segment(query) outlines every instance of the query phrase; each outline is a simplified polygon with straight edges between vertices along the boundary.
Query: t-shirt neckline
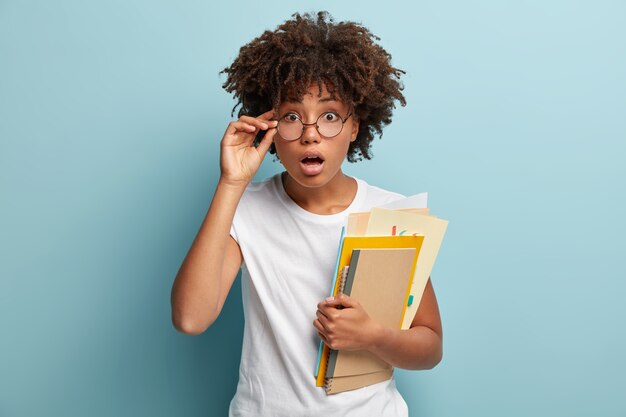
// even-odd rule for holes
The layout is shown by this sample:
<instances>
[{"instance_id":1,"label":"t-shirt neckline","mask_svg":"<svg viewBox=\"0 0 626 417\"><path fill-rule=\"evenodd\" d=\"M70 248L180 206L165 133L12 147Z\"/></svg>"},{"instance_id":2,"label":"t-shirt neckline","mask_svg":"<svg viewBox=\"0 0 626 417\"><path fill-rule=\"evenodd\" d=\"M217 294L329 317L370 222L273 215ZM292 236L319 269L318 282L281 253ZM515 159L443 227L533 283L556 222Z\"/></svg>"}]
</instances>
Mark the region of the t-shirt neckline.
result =
<instances>
[{"instance_id":1,"label":"t-shirt neckline","mask_svg":"<svg viewBox=\"0 0 626 417\"><path fill-rule=\"evenodd\" d=\"M272 182L279 199L286 209L298 216L304 219L312 222L326 224L344 222L348 214L353 212L357 212L365 198L366 188L366 182L353 176L357 183L357 191L350 205L340 212L332 214L319 214L313 213L301 207L291 199L284 188L282 178L282 173L278 173L273 178Z\"/></svg>"}]
</instances>

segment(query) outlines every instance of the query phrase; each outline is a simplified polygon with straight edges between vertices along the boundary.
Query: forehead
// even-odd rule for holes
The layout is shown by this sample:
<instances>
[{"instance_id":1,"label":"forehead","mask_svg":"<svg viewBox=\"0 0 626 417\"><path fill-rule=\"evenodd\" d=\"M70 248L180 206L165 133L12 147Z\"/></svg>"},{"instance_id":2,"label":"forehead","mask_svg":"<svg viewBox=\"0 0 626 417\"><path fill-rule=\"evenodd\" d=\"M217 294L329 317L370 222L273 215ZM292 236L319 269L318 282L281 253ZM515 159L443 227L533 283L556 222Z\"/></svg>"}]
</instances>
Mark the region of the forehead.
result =
<instances>
[{"instance_id":1,"label":"forehead","mask_svg":"<svg viewBox=\"0 0 626 417\"><path fill-rule=\"evenodd\" d=\"M321 89L317 83L312 83L302 97L297 97L297 95L293 88L289 89L285 97L280 104L315 104L332 103L343 104L343 101L336 92L328 89L325 83L321 83Z\"/></svg>"},{"instance_id":2,"label":"forehead","mask_svg":"<svg viewBox=\"0 0 626 417\"><path fill-rule=\"evenodd\" d=\"M343 103L343 101L338 98L333 99L332 97L328 96L323 96L321 97L307 93L303 98L299 100L296 98L288 98L281 103L292 104L306 104L307 102L318 103Z\"/></svg>"}]
</instances>

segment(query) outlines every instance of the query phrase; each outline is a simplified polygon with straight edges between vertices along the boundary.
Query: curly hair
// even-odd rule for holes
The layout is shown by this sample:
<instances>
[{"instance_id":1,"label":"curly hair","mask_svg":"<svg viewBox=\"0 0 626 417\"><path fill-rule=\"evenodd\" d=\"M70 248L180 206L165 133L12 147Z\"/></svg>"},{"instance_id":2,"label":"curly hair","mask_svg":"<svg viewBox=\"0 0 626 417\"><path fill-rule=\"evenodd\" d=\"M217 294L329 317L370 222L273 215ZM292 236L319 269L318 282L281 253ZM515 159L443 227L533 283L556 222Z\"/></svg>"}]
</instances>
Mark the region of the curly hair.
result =
<instances>
[{"instance_id":1,"label":"curly hair","mask_svg":"<svg viewBox=\"0 0 626 417\"><path fill-rule=\"evenodd\" d=\"M240 104L238 116L247 115L255 117L271 109L277 111L281 103L288 98L300 101L311 85L317 83L321 95L323 82L334 99L340 99L353 106L355 114L360 123L357 139L350 144L347 156L349 163L372 158L371 145L375 135L382 137L382 128L390 123L396 100L406 106L400 76L406 72L391 66L391 55L375 42L381 39L356 22L335 22L328 12L320 11L316 17L308 13L301 15L297 13L273 31L267 30L260 36L240 48L239 54L232 64L220 72L228 75L223 87L227 92L232 93L238 101L232 109L231 117ZM264 134L261 130L255 139L256 146ZM273 143L269 153L277 155Z\"/></svg>"}]
</instances>

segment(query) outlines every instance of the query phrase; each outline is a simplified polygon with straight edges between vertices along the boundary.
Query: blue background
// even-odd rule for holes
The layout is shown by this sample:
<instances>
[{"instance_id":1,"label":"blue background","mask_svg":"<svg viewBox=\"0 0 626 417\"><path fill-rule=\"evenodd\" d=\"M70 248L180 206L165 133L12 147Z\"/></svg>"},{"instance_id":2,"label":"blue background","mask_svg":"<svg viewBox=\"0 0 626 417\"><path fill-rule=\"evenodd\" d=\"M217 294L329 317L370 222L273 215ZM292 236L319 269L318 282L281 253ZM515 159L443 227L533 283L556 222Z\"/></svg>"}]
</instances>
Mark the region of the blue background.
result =
<instances>
[{"instance_id":1,"label":"blue background","mask_svg":"<svg viewBox=\"0 0 626 417\"><path fill-rule=\"evenodd\" d=\"M378 186L409 194L428 190L432 212L451 221L433 276L444 326L444 360L431 371L396 371L399 386L414 416L626 416L626 331L626 269L624 265L626 150L626 4L620 1L428 1L382 4L362 1L299 3L271 0L261 2L155 1L4 1L0 1L0 378L0 416L224 416L236 385L243 325L239 279L215 325L197 338L177 333L170 324L170 285L206 213L219 173L219 143L235 101L220 88L226 78L217 74L236 57L239 47L298 12L328 9L337 20L359 20L379 36L395 65L407 71L404 81L408 105L395 111L394 121L374 145L374 160L345 165L345 171ZM265 178L282 168L268 157L256 178Z\"/></svg>"}]
</instances>

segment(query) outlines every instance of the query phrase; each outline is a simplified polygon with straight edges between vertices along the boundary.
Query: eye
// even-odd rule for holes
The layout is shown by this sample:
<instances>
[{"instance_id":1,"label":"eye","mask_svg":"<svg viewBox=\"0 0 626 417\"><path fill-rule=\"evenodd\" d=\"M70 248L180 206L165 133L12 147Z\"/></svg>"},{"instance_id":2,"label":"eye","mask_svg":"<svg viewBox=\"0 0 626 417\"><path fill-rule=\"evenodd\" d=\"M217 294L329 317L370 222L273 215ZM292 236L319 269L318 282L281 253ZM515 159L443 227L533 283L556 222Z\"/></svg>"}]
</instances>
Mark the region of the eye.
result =
<instances>
[{"instance_id":1,"label":"eye","mask_svg":"<svg viewBox=\"0 0 626 417\"><path fill-rule=\"evenodd\" d=\"M293 113L286 113L282 118L283 121L288 122L295 122L301 119L299 117L297 114Z\"/></svg>"},{"instance_id":2,"label":"eye","mask_svg":"<svg viewBox=\"0 0 626 417\"><path fill-rule=\"evenodd\" d=\"M322 121L327 122L335 122L339 120L339 116L337 113L331 112L327 112L322 115Z\"/></svg>"}]
</instances>

